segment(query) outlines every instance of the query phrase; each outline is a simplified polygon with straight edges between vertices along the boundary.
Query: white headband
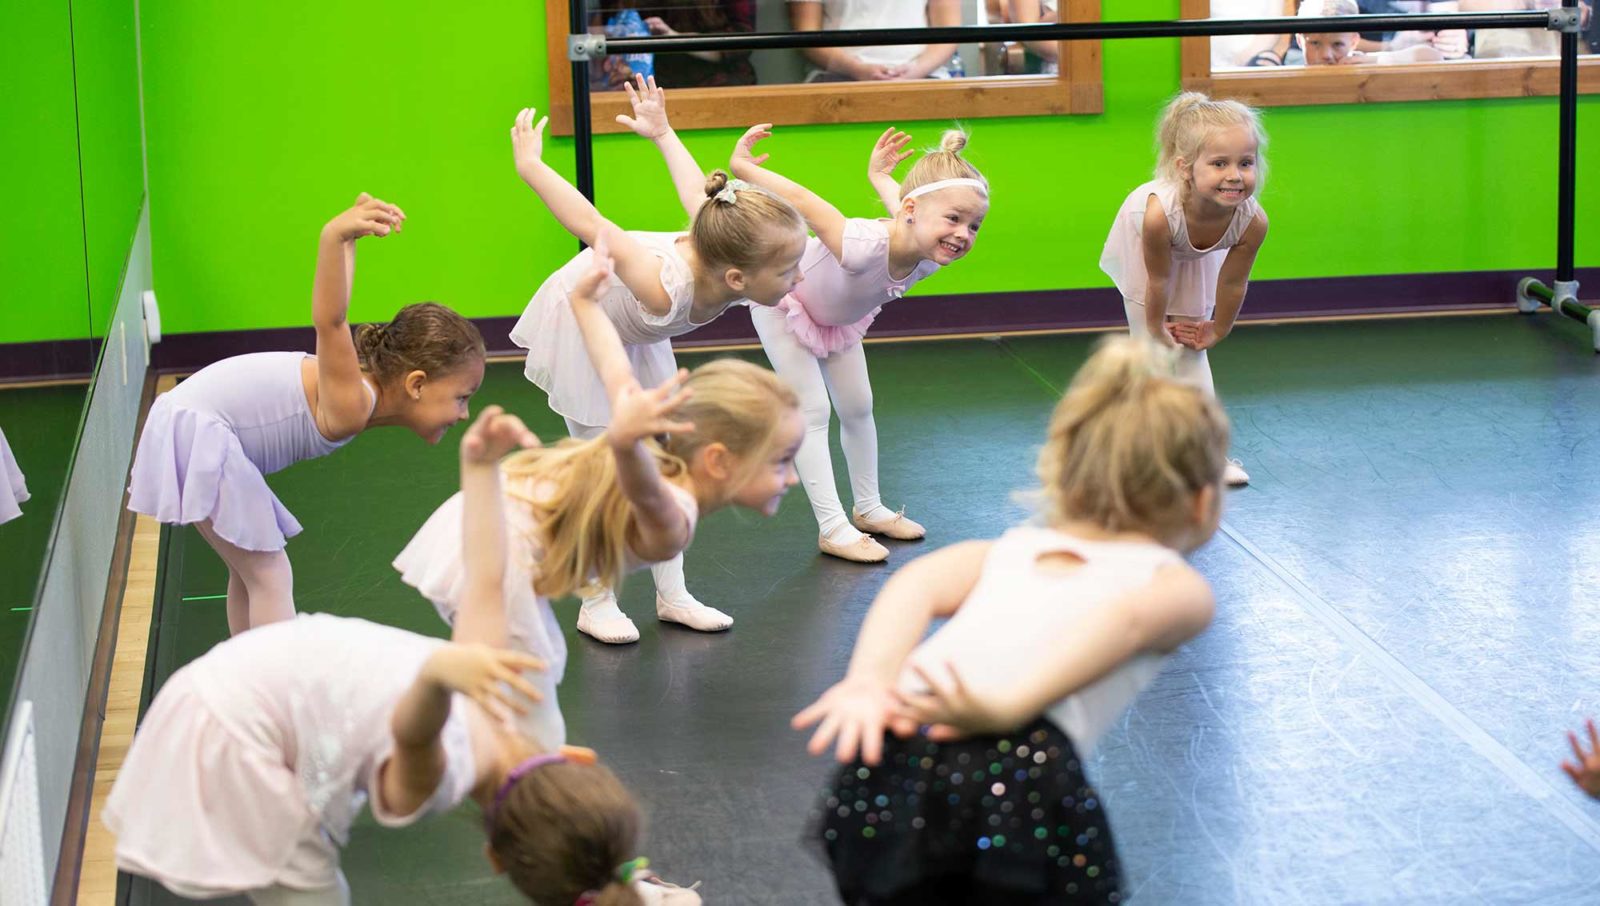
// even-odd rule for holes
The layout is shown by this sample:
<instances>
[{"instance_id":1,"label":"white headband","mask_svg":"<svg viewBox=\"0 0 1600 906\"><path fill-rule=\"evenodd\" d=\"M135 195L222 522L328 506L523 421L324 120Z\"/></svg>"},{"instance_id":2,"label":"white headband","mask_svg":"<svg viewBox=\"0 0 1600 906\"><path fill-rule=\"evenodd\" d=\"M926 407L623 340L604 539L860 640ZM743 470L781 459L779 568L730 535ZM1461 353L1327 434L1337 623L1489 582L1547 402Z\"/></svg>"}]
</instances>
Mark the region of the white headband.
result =
<instances>
[{"instance_id":1,"label":"white headband","mask_svg":"<svg viewBox=\"0 0 1600 906\"><path fill-rule=\"evenodd\" d=\"M902 201L943 189L955 187L972 187L988 198L988 188L986 184L978 179L968 178L951 178L936 181L917 187L904 195Z\"/></svg>"}]
</instances>

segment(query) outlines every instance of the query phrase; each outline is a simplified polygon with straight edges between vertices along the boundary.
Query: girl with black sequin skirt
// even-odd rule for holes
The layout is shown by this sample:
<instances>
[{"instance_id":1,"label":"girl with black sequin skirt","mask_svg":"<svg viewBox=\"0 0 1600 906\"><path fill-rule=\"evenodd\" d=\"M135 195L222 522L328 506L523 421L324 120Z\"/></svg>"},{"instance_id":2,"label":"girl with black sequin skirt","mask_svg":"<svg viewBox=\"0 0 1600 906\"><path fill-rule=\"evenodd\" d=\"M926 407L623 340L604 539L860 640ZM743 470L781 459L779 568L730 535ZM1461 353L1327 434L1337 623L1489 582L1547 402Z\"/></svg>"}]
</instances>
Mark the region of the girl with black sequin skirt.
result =
<instances>
[{"instance_id":1,"label":"girl with black sequin skirt","mask_svg":"<svg viewBox=\"0 0 1600 906\"><path fill-rule=\"evenodd\" d=\"M888 581L865 620L846 677L793 719L796 728L819 725L808 748L818 755L832 745L841 765L823 792L814 832L848 906L1120 903L1118 862L1107 818L1082 766L1100 736L1159 670L1167 655L1208 625L1214 607L1209 586L1180 556L1210 538L1218 523L1229 428L1215 400L1173 378L1170 354L1142 340L1108 341L1088 360L1055 410L1038 465L1045 505L1042 524L1016 527L997 540L958 543L912 562ZM932 620L949 620L923 642Z\"/></svg>"}]
</instances>

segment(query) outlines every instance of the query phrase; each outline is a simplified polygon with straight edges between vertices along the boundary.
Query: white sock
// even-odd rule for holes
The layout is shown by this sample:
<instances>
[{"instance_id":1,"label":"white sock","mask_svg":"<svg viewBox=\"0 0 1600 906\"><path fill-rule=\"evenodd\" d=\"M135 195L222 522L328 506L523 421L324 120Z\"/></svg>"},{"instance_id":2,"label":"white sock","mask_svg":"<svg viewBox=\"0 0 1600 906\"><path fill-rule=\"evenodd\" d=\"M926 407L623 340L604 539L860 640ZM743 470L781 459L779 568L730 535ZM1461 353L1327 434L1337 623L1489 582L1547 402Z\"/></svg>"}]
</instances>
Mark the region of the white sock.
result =
<instances>
[{"instance_id":1,"label":"white sock","mask_svg":"<svg viewBox=\"0 0 1600 906\"><path fill-rule=\"evenodd\" d=\"M877 522L890 521L900 514L884 506L879 502L874 502L867 506L857 504L854 511L858 517Z\"/></svg>"},{"instance_id":2,"label":"white sock","mask_svg":"<svg viewBox=\"0 0 1600 906\"><path fill-rule=\"evenodd\" d=\"M848 546L859 542L865 535L847 521L840 521L832 530L823 532L823 537L833 544Z\"/></svg>"}]
</instances>

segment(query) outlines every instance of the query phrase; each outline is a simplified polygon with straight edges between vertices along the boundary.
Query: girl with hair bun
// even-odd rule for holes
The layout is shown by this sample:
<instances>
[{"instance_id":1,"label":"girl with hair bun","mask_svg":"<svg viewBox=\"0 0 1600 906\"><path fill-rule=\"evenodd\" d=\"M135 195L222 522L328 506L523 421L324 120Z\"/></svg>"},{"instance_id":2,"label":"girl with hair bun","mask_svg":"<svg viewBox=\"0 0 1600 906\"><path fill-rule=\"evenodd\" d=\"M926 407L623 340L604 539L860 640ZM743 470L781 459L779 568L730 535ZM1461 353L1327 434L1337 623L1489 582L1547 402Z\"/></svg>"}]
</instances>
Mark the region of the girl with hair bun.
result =
<instances>
[{"instance_id":1,"label":"girl with hair bun","mask_svg":"<svg viewBox=\"0 0 1600 906\"><path fill-rule=\"evenodd\" d=\"M667 156L684 203L694 215L687 231L664 233L625 231L607 221L594 206L541 158L545 120L526 108L520 112L511 131L516 169L565 229L588 246L606 243L616 271L597 290L598 307L620 336L633 377L644 389L657 388L678 373L670 339L703 326L745 299L761 307L777 304L800 279L799 261L806 242L805 222L789 203L771 193L717 171L706 177L674 135ZM586 248L542 283L512 331L513 342L528 350L525 375L547 393L550 407L565 420L570 436L587 440L603 435L613 416L606 383L587 349L572 304L573 289L592 271L594 250ZM652 566L658 619L701 631L722 631L732 626L732 616L699 601L686 589L682 553ZM624 645L640 638L637 626L619 609L614 588L597 585L584 593L576 628L601 642Z\"/></svg>"},{"instance_id":2,"label":"girl with hair bun","mask_svg":"<svg viewBox=\"0 0 1600 906\"><path fill-rule=\"evenodd\" d=\"M353 339L348 318L356 240L366 236L384 237L401 229L406 216L399 207L362 193L353 207L331 220L321 232L313 296L316 353L268 352L231 357L205 367L156 399L144 424L131 472L128 508L170 525L193 524L228 568L227 611L230 634L295 616L292 570L284 546L302 527L272 492L263 477L300 461L328 455L371 426L404 426L434 445L453 424L468 418L468 402L483 381L485 346L477 327L448 308L430 301L406 306L388 324L360 326Z\"/></svg>"}]
</instances>

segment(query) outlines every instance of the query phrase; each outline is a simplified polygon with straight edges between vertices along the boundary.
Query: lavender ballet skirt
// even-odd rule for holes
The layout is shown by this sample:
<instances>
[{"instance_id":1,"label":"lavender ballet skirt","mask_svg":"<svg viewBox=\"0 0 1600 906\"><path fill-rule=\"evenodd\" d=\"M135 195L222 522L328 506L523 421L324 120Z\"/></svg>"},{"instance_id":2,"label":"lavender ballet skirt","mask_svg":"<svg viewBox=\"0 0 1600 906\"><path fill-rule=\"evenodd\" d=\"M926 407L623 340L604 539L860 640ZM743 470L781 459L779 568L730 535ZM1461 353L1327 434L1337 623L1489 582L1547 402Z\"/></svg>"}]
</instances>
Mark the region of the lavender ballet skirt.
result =
<instances>
[{"instance_id":1,"label":"lavender ballet skirt","mask_svg":"<svg viewBox=\"0 0 1600 906\"><path fill-rule=\"evenodd\" d=\"M22 514L20 504L30 499L24 476L17 463L2 430L0 433L0 524L16 518Z\"/></svg>"},{"instance_id":2,"label":"lavender ballet skirt","mask_svg":"<svg viewBox=\"0 0 1600 906\"><path fill-rule=\"evenodd\" d=\"M165 394L154 402L139 440L130 482L129 509L167 524L183 525L207 521L218 536L241 549L265 552L283 550L288 538L300 533L302 526L270 489L261 470L249 459L235 431L217 416L172 404L170 394Z\"/></svg>"},{"instance_id":3,"label":"lavender ballet skirt","mask_svg":"<svg viewBox=\"0 0 1600 906\"><path fill-rule=\"evenodd\" d=\"M775 307L785 313L784 327L809 351L818 358L824 358L859 343L881 310L881 305L859 320L849 324L835 326L819 324L813 320L798 298L791 294L780 300Z\"/></svg>"}]
</instances>

